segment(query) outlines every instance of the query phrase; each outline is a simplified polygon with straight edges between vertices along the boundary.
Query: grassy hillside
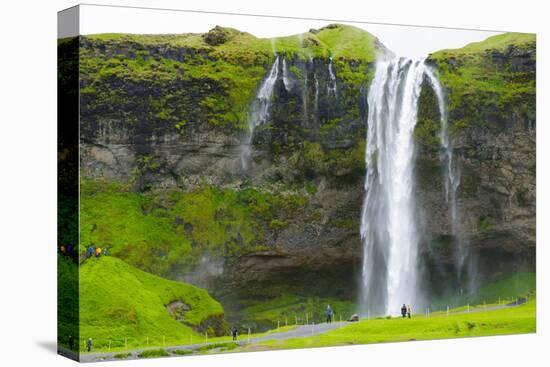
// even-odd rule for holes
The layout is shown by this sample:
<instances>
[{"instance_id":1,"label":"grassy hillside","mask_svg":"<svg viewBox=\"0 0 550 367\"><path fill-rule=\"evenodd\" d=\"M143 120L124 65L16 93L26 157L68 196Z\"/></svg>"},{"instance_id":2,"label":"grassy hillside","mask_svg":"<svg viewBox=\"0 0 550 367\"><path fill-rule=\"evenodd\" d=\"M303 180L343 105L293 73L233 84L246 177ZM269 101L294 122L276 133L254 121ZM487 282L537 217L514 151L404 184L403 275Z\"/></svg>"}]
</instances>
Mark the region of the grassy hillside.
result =
<instances>
[{"instance_id":1,"label":"grassy hillside","mask_svg":"<svg viewBox=\"0 0 550 367\"><path fill-rule=\"evenodd\" d=\"M71 336L77 341L79 333L79 315L78 311L79 305L79 288L78 267L75 261L65 256L57 256L57 280L58 286L57 290L58 320L58 335L57 337L58 343L67 347L69 346L69 337Z\"/></svg>"},{"instance_id":2,"label":"grassy hillside","mask_svg":"<svg viewBox=\"0 0 550 367\"><path fill-rule=\"evenodd\" d=\"M326 316L324 312L328 303L333 309L335 320L347 320L350 316L356 312L356 304L350 301L344 301L336 299L313 297L304 297L293 295L282 295L273 299L260 302L253 302L248 306L245 305L243 312L244 317L243 324L250 324L256 327L253 330L276 327L278 320L280 326L287 325L304 324L306 319L306 313L309 322L319 323L324 321Z\"/></svg>"},{"instance_id":3,"label":"grassy hillside","mask_svg":"<svg viewBox=\"0 0 550 367\"><path fill-rule=\"evenodd\" d=\"M481 286L474 295L462 297L448 297L434 301L431 306L435 310L445 309L448 306L453 307L459 305L469 304L471 305L492 304L500 302L511 302L515 300L519 297L524 297L528 295L533 296L536 289L536 272L517 272L509 275L497 281Z\"/></svg>"},{"instance_id":4,"label":"grassy hillside","mask_svg":"<svg viewBox=\"0 0 550 367\"><path fill-rule=\"evenodd\" d=\"M85 261L80 268L80 307L81 349L88 337L93 337L95 350L108 348L110 341L112 349L125 347L125 338L129 348L150 345L161 345L165 343L187 343L191 337L199 338L203 337L196 330L210 318L223 318L223 310L220 304L209 296L206 291L184 283L166 280L139 270L114 257L106 256L99 258L92 258ZM166 310L166 305L177 300L184 302L191 309L183 315L183 321L178 321Z\"/></svg>"}]
</instances>

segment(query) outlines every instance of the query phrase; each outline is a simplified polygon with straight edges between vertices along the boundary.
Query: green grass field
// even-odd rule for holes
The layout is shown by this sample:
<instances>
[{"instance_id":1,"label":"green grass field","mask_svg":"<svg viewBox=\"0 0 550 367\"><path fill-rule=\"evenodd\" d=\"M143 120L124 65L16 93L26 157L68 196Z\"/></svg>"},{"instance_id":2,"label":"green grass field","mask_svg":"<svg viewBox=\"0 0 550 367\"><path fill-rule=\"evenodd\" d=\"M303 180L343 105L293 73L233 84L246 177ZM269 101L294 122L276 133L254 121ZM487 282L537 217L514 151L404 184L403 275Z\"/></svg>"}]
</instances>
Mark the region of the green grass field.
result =
<instances>
[{"instance_id":1,"label":"green grass field","mask_svg":"<svg viewBox=\"0 0 550 367\"><path fill-rule=\"evenodd\" d=\"M257 302L243 309L243 314L248 316L244 321L251 321L261 325L277 325L278 320L281 326L285 325L304 324L307 313L308 321L318 323L324 321L325 317L324 311L327 304L330 304L338 320L341 317L344 321L356 312L356 303L349 301L345 301L332 298L308 297L304 297L293 295L281 295L281 296L262 302Z\"/></svg>"},{"instance_id":2,"label":"green grass field","mask_svg":"<svg viewBox=\"0 0 550 367\"><path fill-rule=\"evenodd\" d=\"M210 317L219 317L223 315L223 307L203 290L185 283L166 280L137 269L116 258L108 256L86 260L80 269L80 321L81 349L84 349L86 339L91 336L94 344L93 351L110 350L132 349L137 347L186 344L193 338L198 340L204 337L193 329ZM178 321L170 315L165 306L175 300L181 300L191 308L184 316L183 322Z\"/></svg>"},{"instance_id":3,"label":"green grass field","mask_svg":"<svg viewBox=\"0 0 550 367\"><path fill-rule=\"evenodd\" d=\"M364 320L318 336L278 341L270 341L237 349L239 351L266 349L300 348L330 346L420 340L425 340L466 337L498 335L532 333L536 331L536 308L535 299L521 306L497 310L426 317L415 317L409 320L400 318L386 319Z\"/></svg>"}]
</instances>

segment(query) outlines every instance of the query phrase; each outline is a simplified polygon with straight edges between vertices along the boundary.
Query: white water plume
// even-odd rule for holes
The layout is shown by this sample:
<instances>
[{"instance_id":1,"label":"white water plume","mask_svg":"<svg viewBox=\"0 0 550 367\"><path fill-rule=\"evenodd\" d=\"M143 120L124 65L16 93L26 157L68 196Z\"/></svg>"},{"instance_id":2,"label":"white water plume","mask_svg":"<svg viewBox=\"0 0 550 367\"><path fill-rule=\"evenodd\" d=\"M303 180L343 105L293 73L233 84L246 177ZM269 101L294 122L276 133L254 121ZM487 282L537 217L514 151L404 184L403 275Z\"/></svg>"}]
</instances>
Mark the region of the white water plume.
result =
<instances>
[{"instance_id":1,"label":"white water plume","mask_svg":"<svg viewBox=\"0 0 550 367\"><path fill-rule=\"evenodd\" d=\"M366 165L365 194L361 218L361 235L364 246L363 271L363 305L373 314L397 314L402 304L411 304L414 309L420 307L422 301L418 295L418 265L417 261L419 236L416 215L416 202L414 196L414 167L415 147L413 135L417 120L417 107L425 70L424 62L401 58L388 61L379 61L376 66L376 72L368 94L368 131L366 153Z\"/></svg>"},{"instance_id":2,"label":"white water plume","mask_svg":"<svg viewBox=\"0 0 550 367\"><path fill-rule=\"evenodd\" d=\"M279 75L279 57L276 57L268 75L264 80L259 88L250 110L248 118L248 132L245 143L242 145L241 156L241 164L243 169L247 169L250 157L252 140L254 136L254 132L257 127L265 123L268 119L271 107L271 101L274 87Z\"/></svg>"}]
</instances>

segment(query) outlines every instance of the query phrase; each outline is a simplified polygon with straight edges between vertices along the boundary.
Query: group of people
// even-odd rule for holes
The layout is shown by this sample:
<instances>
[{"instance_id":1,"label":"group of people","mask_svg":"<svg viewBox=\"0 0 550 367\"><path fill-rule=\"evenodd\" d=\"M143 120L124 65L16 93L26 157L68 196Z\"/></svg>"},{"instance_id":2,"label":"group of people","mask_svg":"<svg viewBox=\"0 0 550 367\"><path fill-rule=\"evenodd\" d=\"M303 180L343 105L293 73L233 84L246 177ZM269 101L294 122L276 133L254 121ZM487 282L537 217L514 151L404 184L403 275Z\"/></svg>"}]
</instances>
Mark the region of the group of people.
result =
<instances>
[{"instance_id":1,"label":"group of people","mask_svg":"<svg viewBox=\"0 0 550 367\"><path fill-rule=\"evenodd\" d=\"M411 306L409 305L403 304L403 307L402 305L401 310L402 318L407 318L407 316L410 320L411 316Z\"/></svg>"},{"instance_id":2,"label":"group of people","mask_svg":"<svg viewBox=\"0 0 550 367\"><path fill-rule=\"evenodd\" d=\"M71 246L70 244L66 246L62 244L59 249L62 254L68 256L70 256L73 252L74 248L72 244Z\"/></svg>"},{"instance_id":3,"label":"group of people","mask_svg":"<svg viewBox=\"0 0 550 367\"><path fill-rule=\"evenodd\" d=\"M87 247L86 254L85 258L90 258L94 256L97 257L104 256L108 255L108 248L106 248L102 249L101 247L97 247L97 248L91 245Z\"/></svg>"},{"instance_id":4,"label":"group of people","mask_svg":"<svg viewBox=\"0 0 550 367\"><path fill-rule=\"evenodd\" d=\"M89 245L86 250L84 257L86 259L93 257L105 256L109 254L109 249L106 247L102 249L101 247L96 247L92 245ZM62 255L68 256L72 256L78 254L75 252L75 248L72 244L66 245L62 244L59 246L59 250Z\"/></svg>"}]
</instances>

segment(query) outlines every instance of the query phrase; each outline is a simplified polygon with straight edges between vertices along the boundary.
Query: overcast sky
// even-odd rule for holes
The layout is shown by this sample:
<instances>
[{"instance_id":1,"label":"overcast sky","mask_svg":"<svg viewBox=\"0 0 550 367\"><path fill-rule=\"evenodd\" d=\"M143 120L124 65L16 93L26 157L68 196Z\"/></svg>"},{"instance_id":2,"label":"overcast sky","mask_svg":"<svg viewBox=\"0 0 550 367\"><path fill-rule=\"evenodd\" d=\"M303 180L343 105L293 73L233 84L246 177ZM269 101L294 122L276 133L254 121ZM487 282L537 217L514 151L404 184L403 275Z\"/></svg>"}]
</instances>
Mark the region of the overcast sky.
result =
<instances>
[{"instance_id":1,"label":"overcast sky","mask_svg":"<svg viewBox=\"0 0 550 367\"><path fill-rule=\"evenodd\" d=\"M93 6L81 5L80 28L80 34L115 33L154 34L171 33L201 33L206 32L217 25L231 27L248 32L258 37L272 37L283 36L306 32L312 28L320 28L332 22L327 21L232 15L160 10L113 7ZM459 48L469 43L479 41L501 32L448 29L421 27L414 27L338 21L364 29L376 36L385 45L397 55L416 58L425 56L431 52L448 48Z\"/></svg>"}]
</instances>

